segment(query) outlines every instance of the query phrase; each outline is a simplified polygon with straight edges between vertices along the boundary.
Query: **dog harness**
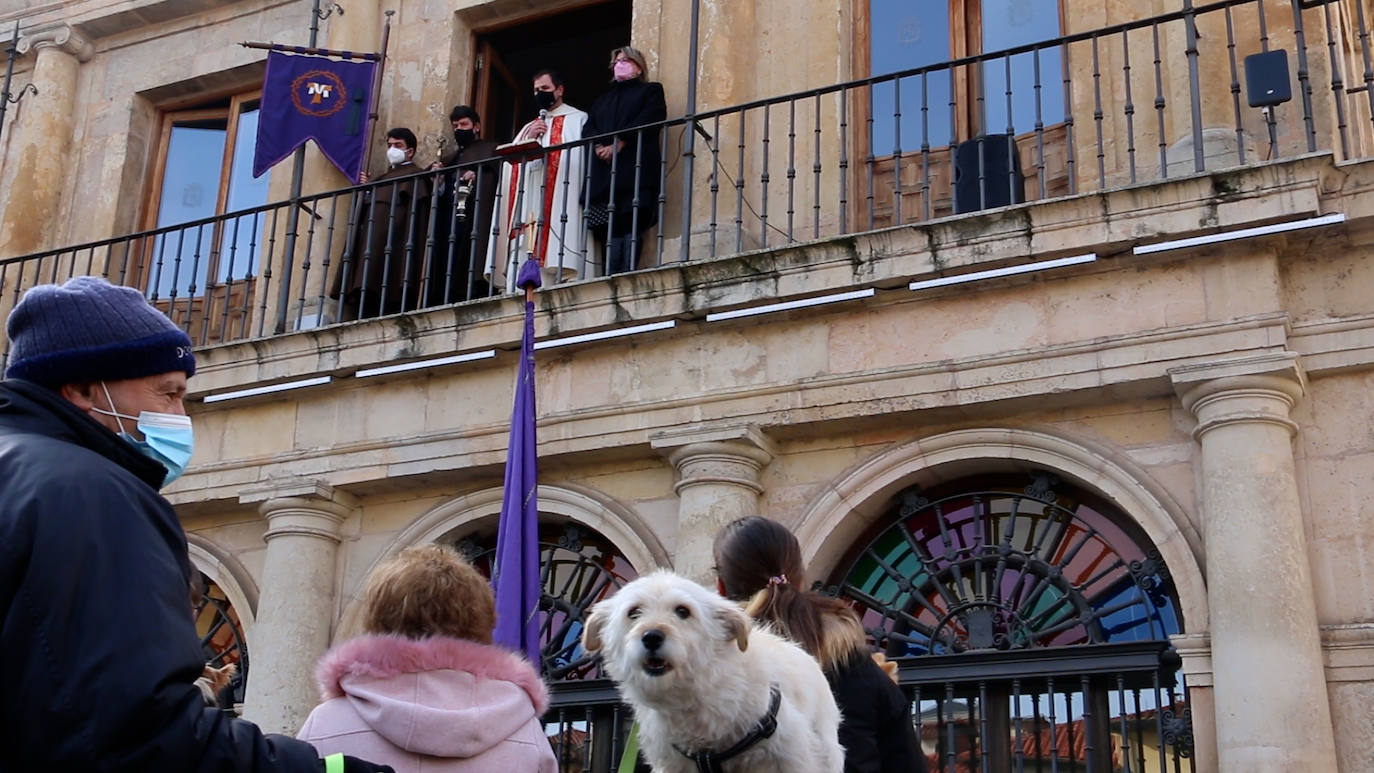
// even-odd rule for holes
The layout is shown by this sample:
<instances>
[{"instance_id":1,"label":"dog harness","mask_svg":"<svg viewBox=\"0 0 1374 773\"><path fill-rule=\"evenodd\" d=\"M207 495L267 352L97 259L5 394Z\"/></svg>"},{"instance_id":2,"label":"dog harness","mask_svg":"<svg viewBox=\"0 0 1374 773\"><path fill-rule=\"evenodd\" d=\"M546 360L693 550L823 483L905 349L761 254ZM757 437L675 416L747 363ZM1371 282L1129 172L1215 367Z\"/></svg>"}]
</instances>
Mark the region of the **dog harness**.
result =
<instances>
[{"instance_id":1,"label":"dog harness","mask_svg":"<svg viewBox=\"0 0 1374 773\"><path fill-rule=\"evenodd\" d=\"M726 750L719 752L700 750L691 753L674 744L673 748L694 763L699 773L723 773L723 763L747 750L759 742L771 737L777 729L777 716L780 706L781 695L778 684L772 684L770 690L770 703L766 713L746 736Z\"/></svg>"}]
</instances>

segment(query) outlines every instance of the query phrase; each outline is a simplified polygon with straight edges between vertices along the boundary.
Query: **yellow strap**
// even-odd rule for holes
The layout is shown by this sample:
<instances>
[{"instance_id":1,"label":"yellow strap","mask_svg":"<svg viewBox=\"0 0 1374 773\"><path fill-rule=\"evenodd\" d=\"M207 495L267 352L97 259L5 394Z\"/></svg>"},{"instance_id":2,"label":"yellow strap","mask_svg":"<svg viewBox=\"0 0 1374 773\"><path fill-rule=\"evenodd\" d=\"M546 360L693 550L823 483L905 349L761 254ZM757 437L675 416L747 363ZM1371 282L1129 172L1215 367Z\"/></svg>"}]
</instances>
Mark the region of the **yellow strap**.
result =
<instances>
[{"instance_id":1,"label":"yellow strap","mask_svg":"<svg viewBox=\"0 0 1374 773\"><path fill-rule=\"evenodd\" d=\"M324 757L325 773L344 773L345 769L344 756L341 752L334 754Z\"/></svg>"}]
</instances>

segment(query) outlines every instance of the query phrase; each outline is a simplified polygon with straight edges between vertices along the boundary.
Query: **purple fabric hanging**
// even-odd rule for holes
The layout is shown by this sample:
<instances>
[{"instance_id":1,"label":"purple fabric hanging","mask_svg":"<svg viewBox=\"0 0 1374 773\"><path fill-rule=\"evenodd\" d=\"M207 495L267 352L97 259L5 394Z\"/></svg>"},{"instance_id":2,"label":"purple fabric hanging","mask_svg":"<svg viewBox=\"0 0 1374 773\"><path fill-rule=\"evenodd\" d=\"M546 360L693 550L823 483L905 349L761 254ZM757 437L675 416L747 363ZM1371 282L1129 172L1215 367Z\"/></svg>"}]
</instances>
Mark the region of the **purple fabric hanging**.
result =
<instances>
[{"instance_id":1,"label":"purple fabric hanging","mask_svg":"<svg viewBox=\"0 0 1374 773\"><path fill-rule=\"evenodd\" d=\"M492 574L497 620L493 636L495 643L524 654L537 669L541 666L538 606L541 593L538 535L536 406L534 356L534 303L527 298L519 367L516 381L501 512L498 527L497 552ZM517 279L518 288L540 287L540 267L535 260L525 260Z\"/></svg>"}]
</instances>

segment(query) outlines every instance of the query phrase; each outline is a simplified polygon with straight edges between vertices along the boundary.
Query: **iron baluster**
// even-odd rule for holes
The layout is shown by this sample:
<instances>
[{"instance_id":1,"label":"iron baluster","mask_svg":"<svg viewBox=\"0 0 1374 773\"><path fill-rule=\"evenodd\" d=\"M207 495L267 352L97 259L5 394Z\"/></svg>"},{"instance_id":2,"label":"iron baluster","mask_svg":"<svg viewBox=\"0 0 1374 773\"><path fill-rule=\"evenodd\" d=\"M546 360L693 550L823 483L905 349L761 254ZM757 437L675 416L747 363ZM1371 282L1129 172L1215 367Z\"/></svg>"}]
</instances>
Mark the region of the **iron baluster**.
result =
<instances>
[{"instance_id":1,"label":"iron baluster","mask_svg":"<svg viewBox=\"0 0 1374 773\"><path fill-rule=\"evenodd\" d=\"M237 260L237 247L239 228L241 218L235 216L230 230L229 253L229 258L225 273L226 279L224 286L224 297L222 305L220 324L221 340L228 335L229 325L229 308L232 297L235 281L234 272Z\"/></svg>"},{"instance_id":2,"label":"iron baluster","mask_svg":"<svg viewBox=\"0 0 1374 773\"><path fill-rule=\"evenodd\" d=\"M260 212L254 212L249 235L249 256L244 278L246 283L252 271L257 264L256 253L260 231ZM243 297L243 307L241 311L239 337L246 337L247 331L251 317L251 301L252 293L244 292ZM262 264L269 267L264 273L264 281L270 278L270 262Z\"/></svg>"},{"instance_id":3,"label":"iron baluster","mask_svg":"<svg viewBox=\"0 0 1374 773\"><path fill-rule=\"evenodd\" d=\"M667 140L668 132L660 130L659 135L660 151L659 192L657 202L658 212L656 236L657 245L656 249L655 266L663 266L664 239L664 224L667 184ZM708 143L712 150L713 158L712 174L715 174L719 165L717 146ZM715 137L719 137L719 114L714 117L716 133ZM711 256L715 254L714 235L711 247ZM713 196L713 209L715 205Z\"/></svg>"},{"instance_id":4,"label":"iron baluster","mask_svg":"<svg viewBox=\"0 0 1374 773\"><path fill-rule=\"evenodd\" d=\"M611 183L609 191L607 208L608 216L606 234L606 253L602 268L604 275L611 275L610 254L610 246L616 226L617 214L616 187L613 182L617 179L619 154L612 151L609 172ZM611 140L613 150L618 141L618 137ZM560 268L561 266L561 252L560 254ZM588 150L592 149L590 145Z\"/></svg>"},{"instance_id":5,"label":"iron baluster","mask_svg":"<svg viewBox=\"0 0 1374 773\"><path fill-rule=\"evenodd\" d=\"M1043 199L1048 197L1048 186L1046 176L1043 111L1040 55L1042 49L1038 47L1032 51L1032 65L1034 108L1034 121L1033 128L1036 140L1036 165L1039 194L1039 198Z\"/></svg>"},{"instance_id":6,"label":"iron baluster","mask_svg":"<svg viewBox=\"0 0 1374 773\"><path fill-rule=\"evenodd\" d=\"M1155 98L1154 103L1157 120L1158 144L1160 171L1160 179L1168 179L1168 164L1167 153L1168 137L1165 120L1166 99L1164 93L1162 81L1162 67L1161 50L1159 36L1159 25L1156 23L1151 25L1154 56L1153 60L1155 80Z\"/></svg>"},{"instance_id":7,"label":"iron baluster","mask_svg":"<svg viewBox=\"0 0 1374 773\"><path fill-rule=\"evenodd\" d=\"M738 164L736 177L734 184L736 191L736 215L735 220L736 230L735 237L736 245L735 249L737 253L743 251L743 244L744 222L743 217L745 166L746 112L740 111L739 119Z\"/></svg>"},{"instance_id":8,"label":"iron baluster","mask_svg":"<svg viewBox=\"0 0 1374 773\"><path fill-rule=\"evenodd\" d=\"M928 220L932 218L932 210L930 175L929 107L928 79L926 73L922 72L920 76L920 87L921 142L920 147L922 175L921 194L923 219Z\"/></svg>"},{"instance_id":9,"label":"iron baluster","mask_svg":"<svg viewBox=\"0 0 1374 773\"><path fill-rule=\"evenodd\" d=\"M1369 32L1365 17L1363 3L1353 3L1355 8L1363 69L1363 87L1368 103L1371 123L1374 123L1374 63L1371 58Z\"/></svg>"},{"instance_id":10,"label":"iron baluster","mask_svg":"<svg viewBox=\"0 0 1374 773\"><path fill-rule=\"evenodd\" d=\"M708 225L709 239L708 254L710 258L715 258L717 254L718 205L720 161L719 156L720 118L718 113L713 118L712 131L715 141L707 143L711 153L712 165L709 180L710 202L710 217Z\"/></svg>"},{"instance_id":11,"label":"iron baluster","mask_svg":"<svg viewBox=\"0 0 1374 773\"><path fill-rule=\"evenodd\" d=\"M987 683L984 679L977 682L978 692L978 697L977 701L979 718L979 728L978 745L980 765L982 773L991 773L991 759L988 753L988 743L991 736L988 713L988 698Z\"/></svg>"},{"instance_id":12,"label":"iron baluster","mask_svg":"<svg viewBox=\"0 0 1374 773\"><path fill-rule=\"evenodd\" d=\"M268 231L268 248L263 265L263 280L264 286L263 291L260 295L261 301L259 312L257 334L260 338L263 334L267 312L268 297L272 278L272 261L275 250L276 236L280 210L280 207L272 209L271 224Z\"/></svg>"},{"instance_id":13,"label":"iron baluster","mask_svg":"<svg viewBox=\"0 0 1374 773\"><path fill-rule=\"evenodd\" d=\"M1008 162L1007 180L1008 194L1007 201L1014 204L1021 198L1020 193L1016 190L1017 160L1013 106L1011 56L1007 54L1004 58L1005 95L1007 118L1005 134L1006 149Z\"/></svg>"},{"instance_id":14,"label":"iron baluster","mask_svg":"<svg viewBox=\"0 0 1374 773\"><path fill-rule=\"evenodd\" d=\"M1309 67L1302 14L1301 0L1290 0L1294 26L1295 45L1298 59L1297 76L1302 99L1304 124L1306 132L1308 152L1315 152L1317 148L1312 99L1312 87L1310 82Z\"/></svg>"},{"instance_id":15,"label":"iron baluster","mask_svg":"<svg viewBox=\"0 0 1374 773\"><path fill-rule=\"evenodd\" d=\"M1133 101L1131 74L1129 32L1122 32L1122 47L1125 96L1124 112L1127 135L1127 151L1129 171L1129 181L1134 184L1137 180L1135 138L1134 133L1134 121L1135 107Z\"/></svg>"},{"instance_id":16,"label":"iron baluster","mask_svg":"<svg viewBox=\"0 0 1374 773\"><path fill-rule=\"evenodd\" d=\"M471 296L471 270L478 225L476 215L480 210L480 202L463 204L464 218L460 220L459 211L463 175L466 171L460 167L454 167L451 179L443 179L442 184L451 187L453 192L453 203L442 216L447 220L448 231L444 253L444 264L442 274L442 293L440 297L441 303L446 305L457 301L452 296L460 230L466 228L469 238L469 276L464 279L467 287L463 300ZM480 187L474 186L468 188L471 196L480 199ZM469 205L472 207L472 215L467 214ZM440 197L434 194L433 199L437 203ZM477 174L482 170L478 166Z\"/></svg>"},{"instance_id":17,"label":"iron baluster","mask_svg":"<svg viewBox=\"0 0 1374 773\"><path fill-rule=\"evenodd\" d=\"M1118 672L1116 676L1118 703L1120 715L1120 732L1122 740L1122 750L1121 754L1124 767L1122 773L1132 773L1130 735L1129 728L1127 724L1126 694L1124 676ZM1109 719L1104 717L1104 722Z\"/></svg>"},{"instance_id":18,"label":"iron baluster","mask_svg":"<svg viewBox=\"0 0 1374 773\"><path fill-rule=\"evenodd\" d=\"M639 244L639 230L641 201L639 196L641 177L643 141L643 129L639 129L636 136L635 151L635 160L633 180L634 185L631 203L631 217L630 250L627 267L630 272L638 269L637 260ZM690 230L690 223L684 225ZM563 219L566 225L566 213ZM565 197L565 214L566 212L566 195Z\"/></svg>"},{"instance_id":19,"label":"iron baluster","mask_svg":"<svg viewBox=\"0 0 1374 773\"><path fill-rule=\"evenodd\" d=\"M1094 106L1093 117L1096 134L1098 181L1099 188L1106 188L1104 132L1104 113L1102 105L1100 79L1099 40L1095 35L1091 40L1093 75Z\"/></svg>"},{"instance_id":20,"label":"iron baluster","mask_svg":"<svg viewBox=\"0 0 1374 773\"><path fill-rule=\"evenodd\" d=\"M1331 20L1330 3L1323 3L1322 8L1328 52L1328 65L1330 69L1330 86L1336 113L1338 134L1341 147L1340 159L1349 159L1350 151L1345 105L1345 88L1341 68L1341 57L1336 48L1336 39ZM1301 14L1300 8L1295 4L1294 13Z\"/></svg>"},{"instance_id":21,"label":"iron baluster","mask_svg":"<svg viewBox=\"0 0 1374 773\"><path fill-rule=\"evenodd\" d=\"M1067 43L1060 43L1061 73L1064 104L1064 114L1066 158L1066 165L1069 193L1077 194L1075 130L1072 106L1073 102L1072 85L1072 78L1070 66L1070 52Z\"/></svg>"},{"instance_id":22,"label":"iron baluster","mask_svg":"<svg viewBox=\"0 0 1374 773\"><path fill-rule=\"evenodd\" d=\"M787 228L786 235L789 244L794 241L795 190L796 166L795 160L796 142L796 100L789 100L788 105L789 110L788 127L788 162L786 171L787 187Z\"/></svg>"},{"instance_id":23,"label":"iron baluster","mask_svg":"<svg viewBox=\"0 0 1374 773\"><path fill-rule=\"evenodd\" d=\"M770 180L769 169L771 122L771 104L765 104L763 108L762 146L761 161L761 176L760 227L761 238L760 246L768 247L768 211L769 197L768 188Z\"/></svg>"},{"instance_id":24,"label":"iron baluster","mask_svg":"<svg viewBox=\"0 0 1374 773\"><path fill-rule=\"evenodd\" d=\"M1017 678L1012 680L1012 694L1011 699L1013 714L1013 758L1015 765L1015 773L1024 773L1025 765L1023 730L1023 719L1021 709L1021 680Z\"/></svg>"},{"instance_id":25,"label":"iron baluster","mask_svg":"<svg viewBox=\"0 0 1374 773\"><path fill-rule=\"evenodd\" d=\"M822 132L821 98L819 94L814 97L814 135L815 145L813 159L813 239L819 239L821 234L820 230L821 210Z\"/></svg>"},{"instance_id":26,"label":"iron baluster","mask_svg":"<svg viewBox=\"0 0 1374 773\"><path fill-rule=\"evenodd\" d=\"M568 222L568 209L570 193L571 175L563 175L562 188L562 210L560 214L558 235L559 249L559 266L563 268L563 258L565 254L566 238ZM586 257L586 253L590 240L583 238L583 248L582 265L577 270L579 274L583 274L589 262ZM585 157L583 166L588 171L584 172L590 177L591 157ZM638 197L638 160L637 158L635 179L636 191L635 196ZM562 152L570 154L581 151L583 149L569 149ZM552 228L550 223L550 233ZM586 150L590 150L589 146Z\"/></svg>"},{"instance_id":27,"label":"iron baluster","mask_svg":"<svg viewBox=\"0 0 1374 773\"><path fill-rule=\"evenodd\" d=\"M308 228L307 226L305 253L303 257L299 281L300 285L297 303L297 311L295 323L295 329L299 330L304 316L305 299L312 267L311 259L315 243L316 225L321 218L313 208L307 210ZM306 204L302 202L299 206L305 208ZM318 201L314 201L313 204L318 205Z\"/></svg>"},{"instance_id":28,"label":"iron baluster","mask_svg":"<svg viewBox=\"0 0 1374 773\"><path fill-rule=\"evenodd\" d=\"M893 225L904 223L903 213L902 146L900 78L892 80L894 103L893 121L894 129L894 145L892 153L893 165L893 199Z\"/></svg>"},{"instance_id":29,"label":"iron baluster","mask_svg":"<svg viewBox=\"0 0 1374 773\"><path fill-rule=\"evenodd\" d=\"M875 225L875 165L876 161L874 143L874 83L870 81L867 85L868 93L866 108L866 117L868 145L868 152L866 156L867 186L867 230L873 230Z\"/></svg>"},{"instance_id":30,"label":"iron baluster","mask_svg":"<svg viewBox=\"0 0 1374 773\"><path fill-rule=\"evenodd\" d=\"M839 158L838 162L839 190L839 234L848 234L847 221L847 190L849 162L847 153L848 147L848 138L847 133L848 123L847 88L841 88L838 93L839 105Z\"/></svg>"},{"instance_id":31,"label":"iron baluster","mask_svg":"<svg viewBox=\"0 0 1374 773\"><path fill-rule=\"evenodd\" d=\"M1239 81L1232 9L1228 5L1224 10L1224 15L1227 38L1227 49L1231 80L1230 86L1235 124L1235 132L1239 165L1245 163L1245 141L1243 125L1243 117L1240 99L1241 86Z\"/></svg>"},{"instance_id":32,"label":"iron baluster","mask_svg":"<svg viewBox=\"0 0 1374 773\"><path fill-rule=\"evenodd\" d=\"M1194 172L1203 172L1205 167L1200 87L1200 80L1197 43L1198 39L1195 15L1193 11L1193 0L1183 0L1186 50L1188 66L1191 119L1191 133L1193 148Z\"/></svg>"}]
</instances>

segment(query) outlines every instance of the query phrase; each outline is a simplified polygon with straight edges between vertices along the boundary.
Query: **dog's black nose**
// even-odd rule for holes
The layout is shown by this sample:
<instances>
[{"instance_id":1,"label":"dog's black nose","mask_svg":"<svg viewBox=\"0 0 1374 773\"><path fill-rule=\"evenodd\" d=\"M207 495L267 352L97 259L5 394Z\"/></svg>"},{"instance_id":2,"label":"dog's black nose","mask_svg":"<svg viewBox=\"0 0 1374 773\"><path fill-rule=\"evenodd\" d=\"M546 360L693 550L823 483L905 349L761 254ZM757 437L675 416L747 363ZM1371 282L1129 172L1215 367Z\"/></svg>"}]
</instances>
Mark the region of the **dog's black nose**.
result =
<instances>
[{"instance_id":1,"label":"dog's black nose","mask_svg":"<svg viewBox=\"0 0 1374 773\"><path fill-rule=\"evenodd\" d=\"M642 635L641 641L646 650L651 652L655 651L661 647L665 639L664 635L661 631L655 630L649 630Z\"/></svg>"}]
</instances>

